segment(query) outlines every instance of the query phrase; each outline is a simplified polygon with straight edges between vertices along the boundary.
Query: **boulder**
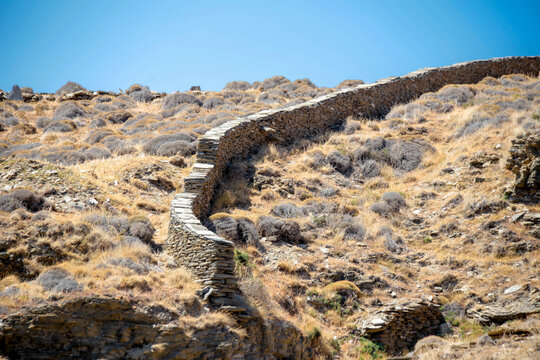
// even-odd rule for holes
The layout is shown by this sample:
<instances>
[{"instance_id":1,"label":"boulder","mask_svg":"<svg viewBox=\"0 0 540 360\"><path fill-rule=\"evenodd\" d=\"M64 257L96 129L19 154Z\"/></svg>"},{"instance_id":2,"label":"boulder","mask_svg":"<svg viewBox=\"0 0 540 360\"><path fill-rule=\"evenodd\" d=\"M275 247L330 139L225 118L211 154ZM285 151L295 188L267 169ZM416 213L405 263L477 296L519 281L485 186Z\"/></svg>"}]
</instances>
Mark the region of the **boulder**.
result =
<instances>
[{"instance_id":1,"label":"boulder","mask_svg":"<svg viewBox=\"0 0 540 360\"><path fill-rule=\"evenodd\" d=\"M22 91L18 85L13 85L12 90L7 96L7 100L11 100L22 101L23 99Z\"/></svg>"}]
</instances>

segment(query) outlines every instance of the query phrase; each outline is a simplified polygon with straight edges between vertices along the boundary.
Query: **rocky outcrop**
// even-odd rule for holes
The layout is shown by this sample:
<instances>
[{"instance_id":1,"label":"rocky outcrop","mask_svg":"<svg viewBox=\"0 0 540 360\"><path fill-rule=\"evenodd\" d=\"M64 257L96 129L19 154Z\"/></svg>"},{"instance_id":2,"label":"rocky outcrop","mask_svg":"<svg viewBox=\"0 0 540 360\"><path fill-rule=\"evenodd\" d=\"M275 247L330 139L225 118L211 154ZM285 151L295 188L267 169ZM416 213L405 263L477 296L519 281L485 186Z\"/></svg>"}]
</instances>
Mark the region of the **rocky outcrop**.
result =
<instances>
[{"instance_id":1,"label":"rocky outcrop","mask_svg":"<svg viewBox=\"0 0 540 360\"><path fill-rule=\"evenodd\" d=\"M426 92L436 91L447 84L477 83L487 76L499 77L506 74L521 73L536 75L540 72L540 57L514 57L470 62L439 68L422 69L401 77L385 79L372 84L362 84L355 87L338 91L288 108L267 110L242 118L236 119L208 131L198 142L196 161L191 172L184 180L184 193L176 195L171 204L170 224L167 242L169 251L179 264L190 268L201 281L210 284L219 296L235 293L236 286L234 276L233 243L220 237L203 226L200 220L207 215L216 187L226 168L233 159L245 157L251 152L269 141L291 142L296 139L317 135L339 125L349 116L375 118L383 117L395 104L407 102Z\"/></svg>"},{"instance_id":2,"label":"rocky outcrop","mask_svg":"<svg viewBox=\"0 0 540 360\"><path fill-rule=\"evenodd\" d=\"M540 132L529 132L518 135L516 139L512 140L512 146L510 150L510 156L507 161L506 168L511 171L516 175L516 179L507 193L507 194L512 201L537 202L540 200Z\"/></svg>"},{"instance_id":3,"label":"rocky outcrop","mask_svg":"<svg viewBox=\"0 0 540 360\"><path fill-rule=\"evenodd\" d=\"M403 302L390 305L372 315L369 319L361 321L358 328L358 333L362 336L366 337L385 346L386 352L393 354L398 353L407 348L411 348L418 340L427 336L439 333L439 327L444 323L444 319L438 304L422 299L423 300L412 302Z\"/></svg>"},{"instance_id":4,"label":"rocky outcrop","mask_svg":"<svg viewBox=\"0 0 540 360\"><path fill-rule=\"evenodd\" d=\"M500 303L481 305L477 305L467 311L467 316L474 318L482 324L488 324L492 323L499 324L503 323L509 320L524 318L532 314L540 313L540 292L535 292L531 294L523 294L511 301Z\"/></svg>"},{"instance_id":5,"label":"rocky outcrop","mask_svg":"<svg viewBox=\"0 0 540 360\"><path fill-rule=\"evenodd\" d=\"M132 301L109 297L86 297L73 300L67 300L60 304L42 306L0 319L0 353L12 359L63 359L67 358L88 359L272 359L303 359L312 357L312 347L309 339L305 338L297 328L284 321L255 319L246 324L244 329L239 330L223 324L186 323L177 315L159 307L140 307Z\"/></svg>"},{"instance_id":6,"label":"rocky outcrop","mask_svg":"<svg viewBox=\"0 0 540 360\"><path fill-rule=\"evenodd\" d=\"M81 90L71 93L67 93L65 94L60 96L59 100L62 101L83 100L90 100L97 96L97 92L93 92L85 90Z\"/></svg>"},{"instance_id":7,"label":"rocky outcrop","mask_svg":"<svg viewBox=\"0 0 540 360\"><path fill-rule=\"evenodd\" d=\"M7 100L11 100L22 101L23 99L23 95L21 90L19 86L17 85L13 85L12 90L7 96Z\"/></svg>"}]
</instances>

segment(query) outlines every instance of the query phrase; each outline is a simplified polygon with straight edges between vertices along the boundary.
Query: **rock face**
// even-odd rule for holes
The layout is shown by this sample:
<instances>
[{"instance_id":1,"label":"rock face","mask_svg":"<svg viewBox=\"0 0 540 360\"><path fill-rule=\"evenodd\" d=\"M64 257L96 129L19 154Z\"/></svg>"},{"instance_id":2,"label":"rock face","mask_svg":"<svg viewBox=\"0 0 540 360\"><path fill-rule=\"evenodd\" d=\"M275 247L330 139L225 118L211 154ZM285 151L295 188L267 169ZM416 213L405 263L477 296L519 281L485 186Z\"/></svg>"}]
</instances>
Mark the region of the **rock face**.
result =
<instances>
[{"instance_id":1,"label":"rock face","mask_svg":"<svg viewBox=\"0 0 540 360\"><path fill-rule=\"evenodd\" d=\"M12 90L7 96L7 100L13 100L22 101L23 99L22 91L18 85L14 85L12 88Z\"/></svg>"},{"instance_id":2,"label":"rock face","mask_svg":"<svg viewBox=\"0 0 540 360\"><path fill-rule=\"evenodd\" d=\"M203 226L200 219L207 215L216 187L227 166L233 159L245 157L253 150L270 141L289 142L299 138L310 137L335 127L344 121L348 116L378 118L383 116L396 104L406 102L424 93L438 90L446 84L476 83L487 76L499 77L506 74L521 73L537 75L540 70L540 57L513 57L463 63L446 67L423 69L401 77L385 79L372 84L363 84L322 96L304 103L281 109L268 110L230 121L208 131L198 142L196 161L191 172L184 180L184 193L176 195L171 204L170 224L167 242L169 251L179 264L190 268L200 281L214 287L216 295L228 297L236 291L236 280L234 276L233 243L220 237Z\"/></svg>"},{"instance_id":3,"label":"rock face","mask_svg":"<svg viewBox=\"0 0 540 360\"><path fill-rule=\"evenodd\" d=\"M376 313L367 320L363 321L358 329L361 335L385 345L386 351L391 354L399 352L407 348L411 348L418 340L424 337L438 333L440 325L444 323L443 315L439 309L439 305L423 299L419 301L393 304L384 308Z\"/></svg>"},{"instance_id":4,"label":"rock face","mask_svg":"<svg viewBox=\"0 0 540 360\"><path fill-rule=\"evenodd\" d=\"M510 157L507 162L506 168L516 174L516 178L508 193L510 199L514 201L537 202L540 200L540 132L531 133L531 131L517 136L516 140L512 140L512 146L510 150Z\"/></svg>"},{"instance_id":5,"label":"rock face","mask_svg":"<svg viewBox=\"0 0 540 360\"><path fill-rule=\"evenodd\" d=\"M303 359L312 357L310 342L294 327L287 322L272 320L253 320L246 325L247 337L225 325L209 327L184 324L178 316L163 309L155 308L146 308L138 309L131 301L100 297L88 297L65 301L58 305L46 305L0 319L0 353L6 355L11 359L41 359L62 358L95 359L100 358L115 359Z\"/></svg>"},{"instance_id":6,"label":"rock face","mask_svg":"<svg viewBox=\"0 0 540 360\"><path fill-rule=\"evenodd\" d=\"M525 317L532 314L540 313L540 292L535 292L531 294L524 294L512 300L505 303L500 303L481 305L477 305L467 311L467 315L476 319L483 324L489 324L491 323L500 324L506 321ZM504 294L509 294L518 290L510 288Z\"/></svg>"}]
</instances>

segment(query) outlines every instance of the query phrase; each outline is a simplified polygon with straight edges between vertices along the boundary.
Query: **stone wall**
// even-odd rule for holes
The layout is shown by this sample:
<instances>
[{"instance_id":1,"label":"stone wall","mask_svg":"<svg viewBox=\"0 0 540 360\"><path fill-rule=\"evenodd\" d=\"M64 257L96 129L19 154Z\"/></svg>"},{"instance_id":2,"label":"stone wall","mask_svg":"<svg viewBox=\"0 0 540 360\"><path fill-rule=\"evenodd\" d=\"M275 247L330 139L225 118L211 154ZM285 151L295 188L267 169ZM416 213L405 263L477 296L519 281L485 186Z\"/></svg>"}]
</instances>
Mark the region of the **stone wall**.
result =
<instances>
[{"instance_id":1,"label":"stone wall","mask_svg":"<svg viewBox=\"0 0 540 360\"><path fill-rule=\"evenodd\" d=\"M512 146L510 150L510 156L507 161L506 168L511 171L517 176L507 193L508 196L511 201L520 201L533 203L537 203L540 199L540 134L536 133L526 132L526 133L518 135L516 139L512 140Z\"/></svg>"},{"instance_id":2,"label":"stone wall","mask_svg":"<svg viewBox=\"0 0 540 360\"><path fill-rule=\"evenodd\" d=\"M198 323L189 320L184 321L185 316L172 313L159 306L148 306L122 298L91 296L62 301L58 303L39 306L29 309L23 309L18 313L2 317L0 324L0 353L12 359L127 359L135 360L152 359L293 359L297 360L314 358L315 342L307 338L297 328L285 321L274 319L254 319L244 324L245 335L228 325L208 323L203 320Z\"/></svg>"},{"instance_id":3,"label":"stone wall","mask_svg":"<svg viewBox=\"0 0 540 360\"><path fill-rule=\"evenodd\" d=\"M200 140L192 172L184 180L184 193L176 195L171 205L169 235L167 240L168 248L179 264L189 267L201 281L214 289L216 298L210 300L222 304L221 295L232 293L236 287L234 276L233 244L206 229L199 220L208 214L215 188L227 165L235 158L242 158L269 141L278 139L283 142L289 142L299 138L313 136L331 129L349 116L375 118L382 118L395 104L409 102L424 93L436 91L445 85L475 83L487 76L499 77L506 74L521 73L537 76L540 71L540 56L532 57L510 57L461 63L446 67L422 69L403 76L381 80L372 84L364 84L332 93L289 108L263 111L246 117L228 122L209 131Z\"/></svg>"},{"instance_id":4,"label":"stone wall","mask_svg":"<svg viewBox=\"0 0 540 360\"><path fill-rule=\"evenodd\" d=\"M362 321L357 330L358 334L384 345L386 353L395 354L413 346L421 338L440 332L439 328L444 323L444 319L438 304L429 301L425 299L413 302L404 302L393 304L382 309L376 313L368 320Z\"/></svg>"}]
</instances>

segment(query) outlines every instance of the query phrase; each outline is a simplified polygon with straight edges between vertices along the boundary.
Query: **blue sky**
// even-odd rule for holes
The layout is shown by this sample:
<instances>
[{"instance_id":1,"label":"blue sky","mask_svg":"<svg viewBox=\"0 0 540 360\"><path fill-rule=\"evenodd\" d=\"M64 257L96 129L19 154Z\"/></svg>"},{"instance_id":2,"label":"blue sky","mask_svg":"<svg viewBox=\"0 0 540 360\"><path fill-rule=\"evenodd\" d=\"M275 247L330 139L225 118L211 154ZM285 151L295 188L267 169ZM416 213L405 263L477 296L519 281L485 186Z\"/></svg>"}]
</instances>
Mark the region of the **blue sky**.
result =
<instances>
[{"instance_id":1,"label":"blue sky","mask_svg":"<svg viewBox=\"0 0 540 360\"><path fill-rule=\"evenodd\" d=\"M89 1L44 1L0 0L0 88L7 90L14 84L33 87L35 91L52 92L71 79L92 90L119 90L138 82L158 91L188 90L191 85L200 85L203 90L220 90L227 82L235 80L257 81L276 75L284 75L290 79L309 78L318 86L334 86L345 79L361 79L367 82L390 76L398 76L423 67L441 66L468 60L517 55L540 55L540 27L538 23L540 1L347 1L343 0L309 1L216 1L212 0L180 1L93 0Z\"/></svg>"}]
</instances>

